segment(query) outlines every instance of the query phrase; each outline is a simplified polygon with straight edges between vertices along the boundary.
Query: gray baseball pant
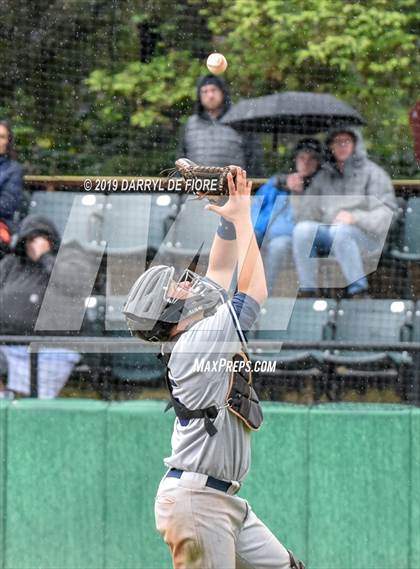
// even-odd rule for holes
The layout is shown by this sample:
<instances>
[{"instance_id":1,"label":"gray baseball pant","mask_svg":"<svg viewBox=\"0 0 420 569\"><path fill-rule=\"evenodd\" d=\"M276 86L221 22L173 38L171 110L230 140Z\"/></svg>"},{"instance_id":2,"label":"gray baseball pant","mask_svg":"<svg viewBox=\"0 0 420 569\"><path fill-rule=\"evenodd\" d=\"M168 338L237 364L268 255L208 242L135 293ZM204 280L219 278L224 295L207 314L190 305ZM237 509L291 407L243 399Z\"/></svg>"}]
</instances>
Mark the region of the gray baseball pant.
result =
<instances>
[{"instance_id":1,"label":"gray baseball pant","mask_svg":"<svg viewBox=\"0 0 420 569\"><path fill-rule=\"evenodd\" d=\"M156 527L169 547L171 552L174 569L290 569L290 559L287 550L258 518L245 499L205 486L208 476L194 473L184 473L181 478L164 478L160 483L155 502L155 511Z\"/></svg>"}]
</instances>

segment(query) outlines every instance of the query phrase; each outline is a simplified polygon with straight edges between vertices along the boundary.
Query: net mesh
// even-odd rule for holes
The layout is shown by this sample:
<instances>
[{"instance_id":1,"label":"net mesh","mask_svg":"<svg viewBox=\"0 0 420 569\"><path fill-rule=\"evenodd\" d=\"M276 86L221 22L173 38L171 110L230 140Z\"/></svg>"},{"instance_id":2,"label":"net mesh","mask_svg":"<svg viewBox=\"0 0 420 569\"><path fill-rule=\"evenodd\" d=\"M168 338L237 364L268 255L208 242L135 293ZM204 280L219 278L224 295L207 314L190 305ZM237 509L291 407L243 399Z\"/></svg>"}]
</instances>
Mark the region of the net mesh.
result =
<instances>
[{"instance_id":1,"label":"net mesh","mask_svg":"<svg viewBox=\"0 0 420 569\"><path fill-rule=\"evenodd\" d=\"M407 115L415 103L417 71L415 49L418 19L412 3L397 13L392 6L379 6L376 12L355 5L348 9L339 26L360 26L360 34L369 37L368 20L374 18L377 36L390 33L390 46L372 42L372 54L364 47L357 51L329 53L326 46L329 33L333 44L334 29L327 25L324 34L312 37L316 28L322 29L324 16L314 13L312 22L297 23L301 8L299 2L279 3L272 12L259 8L253 16L234 4L227 14L222 1L213 0L206 6L194 0L149 2L89 0L85 2L38 0L31 2L3 0L0 5L2 24L0 35L2 88L0 94L0 115L13 121L20 158L25 161L28 174L109 174L154 175L173 164L186 118L196 107L195 83L198 77L206 74L205 59L215 48L230 54L227 78L233 102L242 97L254 97L282 91L310 91L334 94L363 114L368 122L366 133L370 152L395 178L413 176L417 170ZM264 166L266 175L289 167L291 149L299 136L286 117L281 134L260 133L265 151ZM305 121L305 133L318 132L317 116ZM317 56L308 52L317 39L319 43ZM401 56L396 66L391 49ZM362 59L356 69L353 57ZM248 29L254 16L255 26ZM309 46L305 53L305 40Z\"/></svg>"},{"instance_id":2,"label":"net mesh","mask_svg":"<svg viewBox=\"0 0 420 569\"><path fill-rule=\"evenodd\" d=\"M0 4L0 39L2 88L0 92L0 118L8 119L13 126L18 156L28 175L106 175L157 176L182 154L186 120L196 109L196 80L207 73L205 58L216 49L226 54L230 65L225 76L233 101L285 92L312 92L334 95L365 118L364 136L370 157L384 167L392 178L412 178L418 174L408 116L416 101L418 81L418 13L413 2L404 2L398 11L386 2L373 2L371 7L358 3L347 4L340 21L331 17L330 10L340 11L336 4L325 7L325 13L305 13L300 2L279 2L266 7L255 4L244 10L240 2L182 0L178 2L45 0L3 0ZM93 256L102 254L105 241L111 248L98 264L98 274L93 291L96 301L87 307L82 332L111 338L126 335L120 313L123 299L141 269L159 252L162 260L184 268L202 240L208 256L215 220L200 217L201 202L187 203L177 196L98 196L85 202L80 194L70 193L63 182L59 192L39 192L29 185L28 212L48 215L55 223L65 242L77 242ZM388 359L381 369L343 367L332 361L317 365L282 365L280 376L258 375L264 395L271 398L310 401L314 399L352 397L410 401L419 399L418 354L414 351L409 359L397 363ZM418 200L415 190L399 195L400 216L390 232L377 269L368 276L371 298L416 301L420 291ZM84 354L62 394L124 398L141 396L149 385L154 388L162 381L162 369L149 354ZM282 117L274 133L269 120L263 128L248 124L246 132L258 137L265 154L258 173L264 177L292 171L294 145L306 134L323 141L329 124L321 114L304 117ZM297 291L297 276L291 253L274 288L272 296L287 299ZM339 267L334 261L320 272L320 288L329 302L340 302L339 291L327 287ZM416 341L419 307L415 305L411 340ZM305 329L308 336L318 341L318 335ZM107 314L113 325L105 324Z\"/></svg>"}]
</instances>

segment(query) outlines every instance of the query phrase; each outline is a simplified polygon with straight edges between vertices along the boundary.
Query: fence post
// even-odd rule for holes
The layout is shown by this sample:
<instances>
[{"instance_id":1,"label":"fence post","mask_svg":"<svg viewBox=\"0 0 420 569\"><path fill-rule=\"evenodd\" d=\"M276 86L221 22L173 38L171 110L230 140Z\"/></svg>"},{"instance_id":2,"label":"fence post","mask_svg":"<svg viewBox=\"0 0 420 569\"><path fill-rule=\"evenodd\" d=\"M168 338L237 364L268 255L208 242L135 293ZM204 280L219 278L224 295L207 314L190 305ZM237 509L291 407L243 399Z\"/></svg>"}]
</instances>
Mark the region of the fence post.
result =
<instances>
[{"instance_id":1,"label":"fence post","mask_svg":"<svg viewBox=\"0 0 420 569\"><path fill-rule=\"evenodd\" d=\"M34 398L38 398L38 352L34 350L31 346L29 346L30 352L30 397Z\"/></svg>"}]
</instances>

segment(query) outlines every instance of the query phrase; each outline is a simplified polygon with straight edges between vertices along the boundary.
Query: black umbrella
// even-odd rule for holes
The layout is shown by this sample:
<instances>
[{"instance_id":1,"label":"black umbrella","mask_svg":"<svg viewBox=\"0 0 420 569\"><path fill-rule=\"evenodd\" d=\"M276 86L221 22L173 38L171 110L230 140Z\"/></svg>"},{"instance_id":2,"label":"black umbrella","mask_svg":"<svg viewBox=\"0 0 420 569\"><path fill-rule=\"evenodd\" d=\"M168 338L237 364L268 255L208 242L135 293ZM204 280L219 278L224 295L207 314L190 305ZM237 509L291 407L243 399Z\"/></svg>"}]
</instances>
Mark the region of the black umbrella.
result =
<instances>
[{"instance_id":1,"label":"black umbrella","mask_svg":"<svg viewBox=\"0 0 420 569\"><path fill-rule=\"evenodd\" d=\"M260 97L240 100L237 104L233 105L220 121L241 130L260 132L298 134L312 134L345 124L359 126L366 124L361 115L349 105L328 94L319 94L308 92L284 92Z\"/></svg>"}]
</instances>

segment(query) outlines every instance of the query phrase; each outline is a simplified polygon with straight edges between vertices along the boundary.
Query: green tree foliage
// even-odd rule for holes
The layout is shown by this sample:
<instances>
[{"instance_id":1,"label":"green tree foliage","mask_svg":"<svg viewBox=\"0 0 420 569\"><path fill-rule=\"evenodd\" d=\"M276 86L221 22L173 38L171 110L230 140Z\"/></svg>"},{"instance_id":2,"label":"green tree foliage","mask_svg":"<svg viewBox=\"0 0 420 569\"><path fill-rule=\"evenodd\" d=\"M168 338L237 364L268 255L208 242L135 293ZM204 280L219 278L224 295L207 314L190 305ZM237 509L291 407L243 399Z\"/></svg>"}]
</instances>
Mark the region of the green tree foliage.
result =
<instances>
[{"instance_id":1,"label":"green tree foliage","mask_svg":"<svg viewBox=\"0 0 420 569\"><path fill-rule=\"evenodd\" d=\"M235 0L227 10L225 0L210 0L206 9L211 31L224 35L223 51L229 55L231 78L243 94L267 93L274 90L305 90L331 93L355 106L369 120L367 131L372 151L382 155L390 165L393 159L404 161L411 152L412 142L408 128L408 111L419 97L420 75L420 10L416 0L375 0L356 2L336 0Z\"/></svg>"},{"instance_id":2,"label":"green tree foliage","mask_svg":"<svg viewBox=\"0 0 420 569\"><path fill-rule=\"evenodd\" d=\"M28 171L40 173L155 174L170 164L174 156L179 126L194 107L196 78L206 72L205 61L207 54L216 49L226 55L230 64L225 76L231 87L234 99L285 90L304 90L332 93L358 109L369 122L365 131L370 153L375 156L397 177L415 174L411 137L408 128L408 112L418 98L420 73L420 10L415 0L376 0L353 2L342 0L212 0L180 0L174 3L169 0L54 0L3 0L0 4L1 27L0 36L2 87L0 94L0 114L13 120L21 154L26 161Z\"/></svg>"},{"instance_id":3,"label":"green tree foliage","mask_svg":"<svg viewBox=\"0 0 420 569\"><path fill-rule=\"evenodd\" d=\"M200 11L213 35L213 45L225 53L229 61L227 77L234 88L235 96L257 96L275 91L290 90L329 92L355 106L368 120L367 135L369 150L391 169L394 176L416 172L412 157L412 141L408 126L408 111L417 99L420 82L419 32L420 12L415 0L403 0L397 3L387 0L375 0L368 2L349 2L341 0L238 0L210 0ZM182 108L193 94L192 85L200 70L191 53L182 41L169 48L166 56L157 56L148 64L127 64L115 76L105 75L107 84L100 83L100 78L94 72L88 83L95 91L124 98L132 105L131 124L144 127L157 122L165 125L174 108ZM165 70L165 61L173 68Z\"/></svg>"},{"instance_id":4,"label":"green tree foliage","mask_svg":"<svg viewBox=\"0 0 420 569\"><path fill-rule=\"evenodd\" d=\"M126 118L131 126L143 128L151 127L156 124L169 125L175 109L189 101L194 85L194 78L200 73L200 66L198 62L191 59L190 53L186 51L171 51L167 55L155 57L151 63L132 62L126 65L118 72L114 74L105 69L93 71L86 82L91 91L101 97L102 101L100 112L101 119L112 124Z\"/></svg>"}]
</instances>

